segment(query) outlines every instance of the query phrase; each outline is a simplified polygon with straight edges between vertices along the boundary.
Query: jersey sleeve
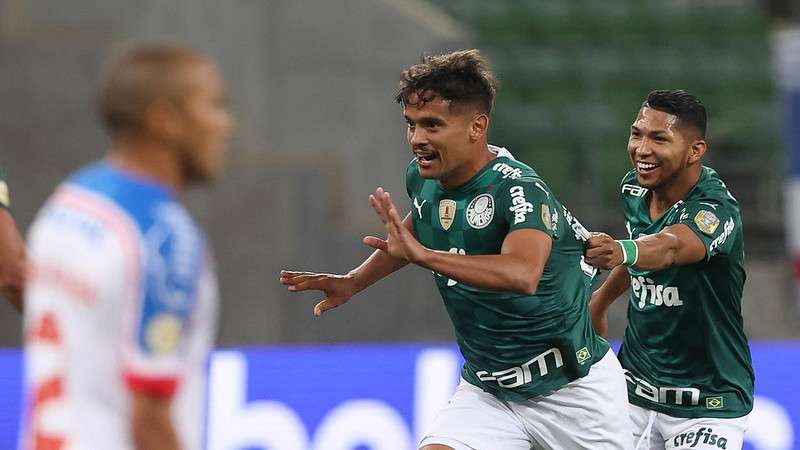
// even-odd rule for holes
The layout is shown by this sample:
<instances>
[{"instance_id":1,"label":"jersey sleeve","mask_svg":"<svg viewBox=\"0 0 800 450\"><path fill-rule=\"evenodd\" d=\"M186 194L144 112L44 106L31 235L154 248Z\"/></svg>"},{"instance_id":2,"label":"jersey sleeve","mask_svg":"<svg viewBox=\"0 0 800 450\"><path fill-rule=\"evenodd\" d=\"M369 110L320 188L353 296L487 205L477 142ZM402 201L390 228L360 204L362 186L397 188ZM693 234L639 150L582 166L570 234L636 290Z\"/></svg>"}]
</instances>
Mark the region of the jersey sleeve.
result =
<instances>
[{"instance_id":1,"label":"jersey sleeve","mask_svg":"<svg viewBox=\"0 0 800 450\"><path fill-rule=\"evenodd\" d=\"M132 391L141 391L164 396L171 396L179 384L191 354L190 347L195 331L193 320L197 302L197 291L206 258L203 238L182 208L167 206L162 208L152 226L144 233L143 240L144 259L141 295L136 300L137 312L132 315L126 344L130 351L124 374L127 385Z\"/></svg>"},{"instance_id":2,"label":"jersey sleeve","mask_svg":"<svg viewBox=\"0 0 800 450\"><path fill-rule=\"evenodd\" d=\"M679 223L686 225L698 236L705 246L707 259L719 254L724 255L730 253L734 240L731 236L741 223L737 218L739 210L726 201L713 198L703 198L686 202L680 210Z\"/></svg>"},{"instance_id":3,"label":"jersey sleeve","mask_svg":"<svg viewBox=\"0 0 800 450\"><path fill-rule=\"evenodd\" d=\"M523 177L512 181L502 184L497 195L499 213L503 215L509 226L509 232L519 229L527 228L536 229L554 237L556 208L554 202L551 201L551 194L543 182L531 177Z\"/></svg>"}]
</instances>

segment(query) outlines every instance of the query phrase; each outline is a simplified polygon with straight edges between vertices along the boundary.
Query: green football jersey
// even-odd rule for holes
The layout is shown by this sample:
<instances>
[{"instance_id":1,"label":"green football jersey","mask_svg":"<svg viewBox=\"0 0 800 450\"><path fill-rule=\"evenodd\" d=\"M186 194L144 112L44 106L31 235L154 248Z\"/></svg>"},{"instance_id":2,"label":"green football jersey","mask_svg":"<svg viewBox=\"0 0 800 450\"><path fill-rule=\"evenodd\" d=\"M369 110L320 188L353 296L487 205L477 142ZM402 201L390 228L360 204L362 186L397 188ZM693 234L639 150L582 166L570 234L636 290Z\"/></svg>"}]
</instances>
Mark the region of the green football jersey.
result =
<instances>
[{"instance_id":1,"label":"green football jersey","mask_svg":"<svg viewBox=\"0 0 800 450\"><path fill-rule=\"evenodd\" d=\"M541 178L528 166L515 160L505 151L463 185L453 190L444 190L437 180L421 178L416 159L408 167L406 179L415 233L421 243L431 249L469 255L499 255L505 236L515 230L525 228L537 229L552 237L552 248L535 295L523 295L475 288L437 274L433 276L455 329L456 338L465 362L461 373L464 379L501 399L519 401L551 392L570 381L587 374L592 364L602 358L609 348L608 343L593 331L588 313L587 303L594 270L582 261L583 239L587 231L559 202Z\"/></svg>"},{"instance_id":2,"label":"green football jersey","mask_svg":"<svg viewBox=\"0 0 800 450\"><path fill-rule=\"evenodd\" d=\"M6 209L10 207L10 199L9 190L7 184L5 180L5 175L1 169L0 172L0 208L4 208Z\"/></svg>"},{"instance_id":3,"label":"green football jersey","mask_svg":"<svg viewBox=\"0 0 800 450\"><path fill-rule=\"evenodd\" d=\"M631 286L628 310L628 323L619 357L626 372L630 403L675 417L694 418L704 417L731 418L744 416L752 410L754 377L748 343L744 332L741 305L742 290L745 279L742 223L738 203L712 168L703 167L699 180L691 191L656 220L651 220L648 204L648 190L638 185L634 171L629 172L622 181L621 194L627 228L632 239L659 232L666 227L676 224L686 224L706 246L706 259L696 264L674 265L664 270L646 271L629 268Z\"/></svg>"}]
</instances>

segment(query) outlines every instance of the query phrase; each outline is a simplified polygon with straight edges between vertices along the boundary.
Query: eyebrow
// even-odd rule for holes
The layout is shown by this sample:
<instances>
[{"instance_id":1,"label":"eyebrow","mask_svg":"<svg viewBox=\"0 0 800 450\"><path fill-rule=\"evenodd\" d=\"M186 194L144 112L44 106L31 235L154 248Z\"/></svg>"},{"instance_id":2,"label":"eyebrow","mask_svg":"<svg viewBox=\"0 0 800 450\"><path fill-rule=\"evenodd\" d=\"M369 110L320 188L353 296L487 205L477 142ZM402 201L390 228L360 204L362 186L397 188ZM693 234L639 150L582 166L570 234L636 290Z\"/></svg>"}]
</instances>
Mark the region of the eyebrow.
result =
<instances>
[{"instance_id":1,"label":"eyebrow","mask_svg":"<svg viewBox=\"0 0 800 450\"><path fill-rule=\"evenodd\" d=\"M646 133L646 134L655 135L664 135L668 136L668 134L667 130L663 130L659 129L660 130L651 130ZM634 125L631 125L631 131L634 131L642 133L643 131L638 127Z\"/></svg>"},{"instance_id":2,"label":"eyebrow","mask_svg":"<svg viewBox=\"0 0 800 450\"><path fill-rule=\"evenodd\" d=\"M445 122L441 118L433 116L424 116L415 121L408 116L404 115L405 121L412 123L418 123L424 126L437 125L443 125Z\"/></svg>"}]
</instances>

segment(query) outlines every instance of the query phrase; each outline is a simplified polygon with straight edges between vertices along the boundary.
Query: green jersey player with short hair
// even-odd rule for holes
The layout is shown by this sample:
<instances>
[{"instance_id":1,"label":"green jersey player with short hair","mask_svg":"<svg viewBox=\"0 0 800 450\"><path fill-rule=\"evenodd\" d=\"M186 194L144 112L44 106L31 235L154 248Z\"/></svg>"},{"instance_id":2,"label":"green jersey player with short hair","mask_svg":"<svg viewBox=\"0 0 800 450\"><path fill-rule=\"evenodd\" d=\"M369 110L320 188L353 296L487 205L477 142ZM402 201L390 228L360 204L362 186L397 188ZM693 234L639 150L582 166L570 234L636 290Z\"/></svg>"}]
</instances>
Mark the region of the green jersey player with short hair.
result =
<instances>
[{"instance_id":1,"label":"green jersey player with short hair","mask_svg":"<svg viewBox=\"0 0 800 450\"><path fill-rule=\"evenodd\" d=\"M741 448L747 416L752 409L754 376L741 311L741 298L745 278L742 224L738 203L716 172L700 162L706 150L705 136L706 116L704 107L697 98L682 91L654 91L649 95L632 126L628 148L634 168L621 182L621 196L628 238L616 242L606 234L594 233L587 244L586 261L597 267L613 270L603 285L592 295L591 306L594 324L604 334L607 307L629 287L628 324L619 356L626 373L635 437L641 448Z\"/></svg>"},{"instance_id":2,"label":"green jersey player with short hair","mask_svg":"<svg viewBox=\"0 0 800 450\"><path fill-rule=\"evenodd\" d=\"M440 412L419 444L423 450L503 449L508 450L555 449L631 449L630 429L622 370L608 344L592 330L587 305L594 269L583 263L583 245L588 233L558 200L534 170L513 158L507 150L488 145L487 132L495 88L494 78L477 49L423 58L423 62L403 72L398 96L408 128L407 138L415 157L406 170L406 185L412 211L401 219L390 194L379 187L369 200L387 230L388 238L366 237L363 242L377 250L360 266L345 275L282 271L281 280L292 291L321 290L328 296L314 308L317 315L348 301L353 295L410 262L431 270L451 319L465 363L461 383L445 409Z\"/></svg>"},{"instance_id":3,"label":"green jersey player with short hair","mask_svg":"<svg viewBox=\"0 0 800 450\"><path fill-rule=\"evenodd\" d=\"M591 365L602 358L609 349L608 343L592 331L585 301L595 269L588 266L582 267L583 240L588 234L578 221L558 201L541 178L528 166L512 158L508 151L489 146L498 155L466 183L454 189L445 189L434 179L421 178L417 159L411 162L406 174L408 194L414 206L411 215L416 236L420 243L430 249L465 255L499 255L505 236L516 230L533 229L545 234L553 241L550 253L534 293L505 292L477 288L435 273L435 281L455 328L458 344L466 360L462 374L465 380L502 399L521 400L548 393L576 378L586 375ZM502 329L502 333L486 331Z\"/></svg>"}]
</instances>

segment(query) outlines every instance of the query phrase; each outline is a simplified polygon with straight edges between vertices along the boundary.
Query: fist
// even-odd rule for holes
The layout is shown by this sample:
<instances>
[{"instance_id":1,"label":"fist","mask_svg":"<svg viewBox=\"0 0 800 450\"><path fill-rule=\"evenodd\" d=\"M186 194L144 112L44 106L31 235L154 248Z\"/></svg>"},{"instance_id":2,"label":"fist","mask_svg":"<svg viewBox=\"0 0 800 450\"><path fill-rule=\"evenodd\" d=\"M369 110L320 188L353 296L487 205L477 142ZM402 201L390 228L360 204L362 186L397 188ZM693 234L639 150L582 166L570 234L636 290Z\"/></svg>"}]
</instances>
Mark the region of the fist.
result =
<instances>
[{"instance_id":1,"label":"fist","mask_svg":"<svg viewBox=\"0 0 800 450\"><path fill-rule=\"evenodd\" d=\"M592 232L589 239L585 242L585 262L590 265L596 268L609 270L623 263L623 258L622 249L619 243L615 241L612 237L604 233Z\"/></svg>"}]
</instances>

